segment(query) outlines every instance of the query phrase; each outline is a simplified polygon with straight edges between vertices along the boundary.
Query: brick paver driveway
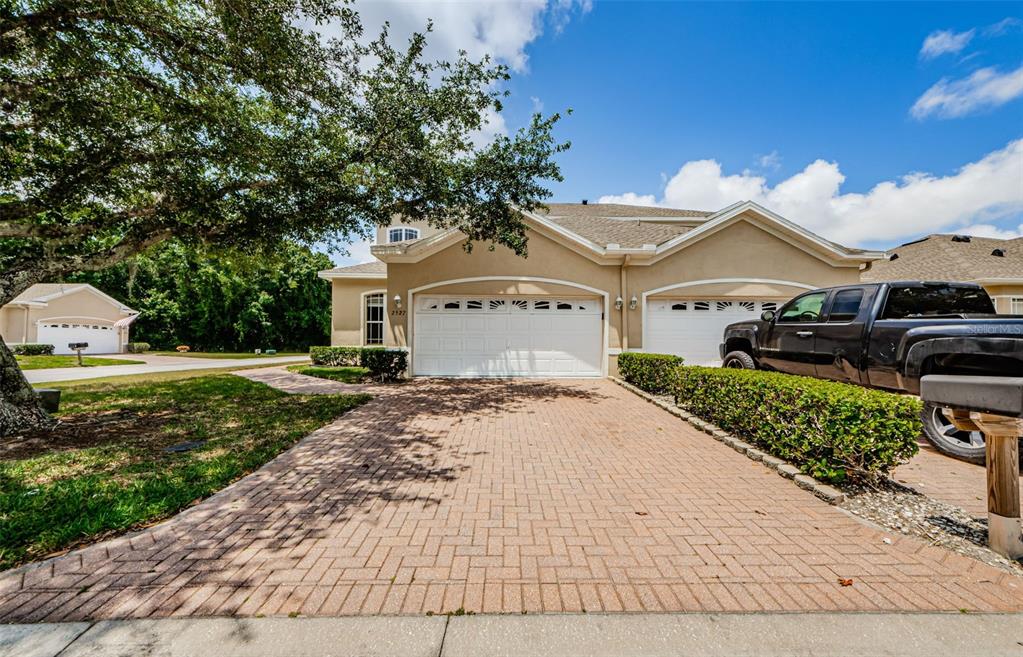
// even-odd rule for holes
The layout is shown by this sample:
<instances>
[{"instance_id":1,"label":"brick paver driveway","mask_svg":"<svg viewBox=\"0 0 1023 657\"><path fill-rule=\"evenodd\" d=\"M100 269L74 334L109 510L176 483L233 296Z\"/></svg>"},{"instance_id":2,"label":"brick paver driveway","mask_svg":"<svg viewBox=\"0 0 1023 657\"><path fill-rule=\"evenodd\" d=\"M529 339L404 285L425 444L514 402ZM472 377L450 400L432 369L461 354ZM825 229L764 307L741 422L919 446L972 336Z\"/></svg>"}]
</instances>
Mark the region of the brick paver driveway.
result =
<instances>
[{"instance_id":1,"label":"brick paver driveway","mask_svg":"<svg viewBox=\"0 0 1023 657\"><path fill-rule=\"evenodd\" d=\"M418 381L379 398L314 434L261 470L160 527L0 576L0 617L8 621L208 614L388 614L456 611L495 612L679 610L1023 610L1023 580L973 560L867 526L608 381Z\"/></svg>"}]
</instances>

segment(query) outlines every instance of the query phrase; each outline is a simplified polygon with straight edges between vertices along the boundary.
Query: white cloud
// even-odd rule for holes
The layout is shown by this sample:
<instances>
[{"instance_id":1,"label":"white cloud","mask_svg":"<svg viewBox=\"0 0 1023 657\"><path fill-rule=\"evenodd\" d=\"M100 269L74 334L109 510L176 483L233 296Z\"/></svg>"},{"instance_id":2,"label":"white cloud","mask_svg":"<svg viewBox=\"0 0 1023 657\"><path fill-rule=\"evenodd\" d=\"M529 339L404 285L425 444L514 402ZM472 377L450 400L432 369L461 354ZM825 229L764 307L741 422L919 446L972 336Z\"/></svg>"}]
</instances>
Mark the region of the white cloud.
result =
<instances>
[{"instance_id":1,"label":"white cloud","mask_svg":"<svg viewBox=\"0 0 1023 657\"><path fill-rule=\"evenodd\" d=\"M988 224L976 224L957 229L955 233L971 235L978 237L984 237L1000 239L1012 239L1023 236L1023 224L1020 224L1015 230L1011 229L1004 229Z\"/></svg>"},{"instance_id":2,"label":"white cloud","mask_svg":"<svg viewBox=\"0 0 1023 657\"><path fill-rule=\"evenodd\" d=\"M818 160L771 188L764 177L748 172L726 176L715 159L686 162L666 185L663 198L659 201L652 195L625 194L601 197L600 202L651 204L690 209L718 210L738 201L753 200L826 237L847 244L887 242L945 230L999 230L992 222L1023 213L1023 138L960 168L953 174L940 177L925 173L911 173L896 181L881 182L865 193L843 193L840 188L845 179L837 163Z\"/></svg>"},{"instance_id":3,"label":"white cloud","mask_svg":"<svg viewBox=\"0 0 1023 657\"><path fill-rule=\"evenodd\" d=\"M1023 21L1014 17L1008 17L985 28L983 32L985 36L992 37L1001 36L1017 28L1023 27Z\"/></svg>"},{"instance_id":4,"label":"white cloud","mask_svg":"<svg viewBox=\"0 0 1023 657\"><path fill-rule=\"evenodd\" d=\"M434 30L428 37L428 58L450 60L456 58L460 50L465 50L474 60L488 55L520 72L527 68L526 46L542 34L548 24L558 33L578 14L591 10L591 0L492 0L477 2L462 2L439 0L370 0L354 4L368 36L376 36L385 22L390 22L390 33L394 44L402 43L414 32L423 32L428 22L433 20Z\"/></svg>"},{"instance_id":5,"label":"white cloud","mask_svg":"<svg viewBox=\"0 0 1023 657\"><path fill-rule=\"evenodd\" d=\"M926 37L921 48L919 55L923 60L932 59L946 53L954 54L963 50L972 39L975 34L975 30L971 29L960 33L949 30L942 30L933 32Z\"/></svg>"},{"instance_id":6,"label":"white cloud","mask_svg":"<svg viewBox=\"0 0 1023 657\"><path fill-rule=\"evenodd\" d=\"M762 169L775 170L779 169L781 164L782 159L777 150L773 150L771 153L757 157L757 163Z\"/></svg>"},{"instance_id":7,"label":"white cloud","mask_svg":"<svg viewBox=\"0 0 1023 657\"><path fill-rule=\"evenodd\" d=\"M921 119L934 114L942 118L960 117L981 110L1000 106L1023 95L1023 66L1003 74L990 67L977 70L966 78L951 81L944 78L930 88L915 102L910 111L915 118Z\"/></svg>"}]
</instances>

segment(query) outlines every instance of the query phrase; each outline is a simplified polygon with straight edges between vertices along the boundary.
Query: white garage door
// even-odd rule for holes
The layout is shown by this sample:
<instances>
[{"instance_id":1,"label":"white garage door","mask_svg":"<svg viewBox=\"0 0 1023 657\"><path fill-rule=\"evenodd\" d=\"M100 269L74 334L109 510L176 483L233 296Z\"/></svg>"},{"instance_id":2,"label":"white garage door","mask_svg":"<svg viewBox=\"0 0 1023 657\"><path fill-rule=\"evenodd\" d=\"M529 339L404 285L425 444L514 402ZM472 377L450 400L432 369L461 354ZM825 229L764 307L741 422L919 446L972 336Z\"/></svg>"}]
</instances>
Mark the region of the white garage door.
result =
<instances>
[{"instance_id":1,"label":"white garage door","mask_svg":"<svg viewBox=\"0 0 1023 657\"><path fill-rule=\"evenodd\" d=\"M413 374L443 376L581 377L593 377L602 375L602 303L599 299L454 296L424 296L416 299L413 345Z\"/></svg>"},{"instance_id":2,"label":"white garage door","mask_svg":"<svg viewBox=\"0 0 1023 657\"><path fill-rule=\"evenodd\" d=\"M773 301L750 301L670 299L648 302L647 331L644 351L656 353L669 353L682 356L686 364L718 366L721 362L719 351L724 329L730 323L758 318L763 310L776 310L779 304Z\"/></svg>"},{"instance_id":3,"label":"white garage door","mask_svg":"<svg viewBox=\"0 0 1023 657\"><path fill-rule=\"evenodd\" d=\"M54 354L69 354L74 353L68 347L69 343L87 342L89 346L83 353L90 354L100 354L117 353L119 349L118 329L108 325L48 321L44 320L38 324L37 342L55 345Z\"/></svg>"}]
</instances>

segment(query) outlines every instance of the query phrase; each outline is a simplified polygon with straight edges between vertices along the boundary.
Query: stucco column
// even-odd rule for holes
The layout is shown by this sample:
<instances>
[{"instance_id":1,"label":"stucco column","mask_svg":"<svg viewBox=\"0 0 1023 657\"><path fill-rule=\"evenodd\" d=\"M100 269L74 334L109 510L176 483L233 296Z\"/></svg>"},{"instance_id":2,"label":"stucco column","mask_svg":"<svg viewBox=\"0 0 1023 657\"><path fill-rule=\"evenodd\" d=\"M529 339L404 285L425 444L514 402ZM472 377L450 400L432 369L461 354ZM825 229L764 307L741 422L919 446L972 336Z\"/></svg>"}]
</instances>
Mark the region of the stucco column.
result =
<instances>
[{"instance_id":1,"label":"stucco column","mask_svg":"<svg viewBox=\"0 0 1023 657\"><path fill-rule=\"evenodd\" d=\"M24 321L22 339L22 344L28 343L28 334L30 319L30 306L23 306L24 314Z\"/></svg>"},{"instance_id":2,"label":"stucco column","mask_svg":"<svg viewBox=\"0 0 1023 657\"><path fill-rule=\"evenodd\" d=\"M626 269L629 264L631 256L626 255L620 268L620 294L623 301L621 311L621 324L620 347L623 352L628 349L628 344L629 328L628 324L629 300Z\"/></svg>"}]
</instances>

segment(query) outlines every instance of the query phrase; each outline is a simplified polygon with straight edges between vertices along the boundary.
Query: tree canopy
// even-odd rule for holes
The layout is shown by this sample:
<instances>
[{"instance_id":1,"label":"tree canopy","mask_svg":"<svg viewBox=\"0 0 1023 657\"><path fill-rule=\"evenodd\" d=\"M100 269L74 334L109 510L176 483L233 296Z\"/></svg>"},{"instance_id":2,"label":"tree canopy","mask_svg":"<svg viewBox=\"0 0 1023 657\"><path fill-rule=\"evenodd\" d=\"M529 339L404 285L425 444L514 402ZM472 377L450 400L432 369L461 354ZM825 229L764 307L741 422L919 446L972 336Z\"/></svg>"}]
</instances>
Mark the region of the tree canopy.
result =
<instances>
[{"instance_id":1,"label":"tree canopy","mask_svg":"<svg viewBox=\"0 0 1023 657\"><path fill-rule=\"evenodd\" d=\"M252 255L237 251L210 251L188 247L177 240L172 239L147 252L105 270L75 275L69 280L90 283L141 313L131 329L133 342L146 342L159 349L172 349L181 344L201 351L250 351L256 348L295 351L306 351L310 345L328 344L331 308L330 285L317 277L317 272L334 266L327 256L291 242L285 242L271 255Z\"/></svg>"},{"instance_id":2,"label":"tree canopy","mask_svg":"<svg viewBox=\"0 0 1023 657\"><path fill-rule=\"evenodd\" d=\"M338 246L397 215L462 230L470 240L499 243L525 253L525 228L512 206L534 209L548 196L547 181L561 179L554 156L568 146L555 140L552 132L559 115L534 116L528 127L480 146L474 142L488 113L501 112L506 69L487 60L425 61L426 35L414 34L402 48L393 48L387 34L366 35L355 5L327 0L0 0L0 306L34 283L58 281L75 272L101 270L174 236L185 244L270 250L284 239ZM9 399L26 385L2 344L0 392ZM329 39L299 25L329 25ZM0 407L0 434L11 424Z\"/></svg>"}]
</instances>

